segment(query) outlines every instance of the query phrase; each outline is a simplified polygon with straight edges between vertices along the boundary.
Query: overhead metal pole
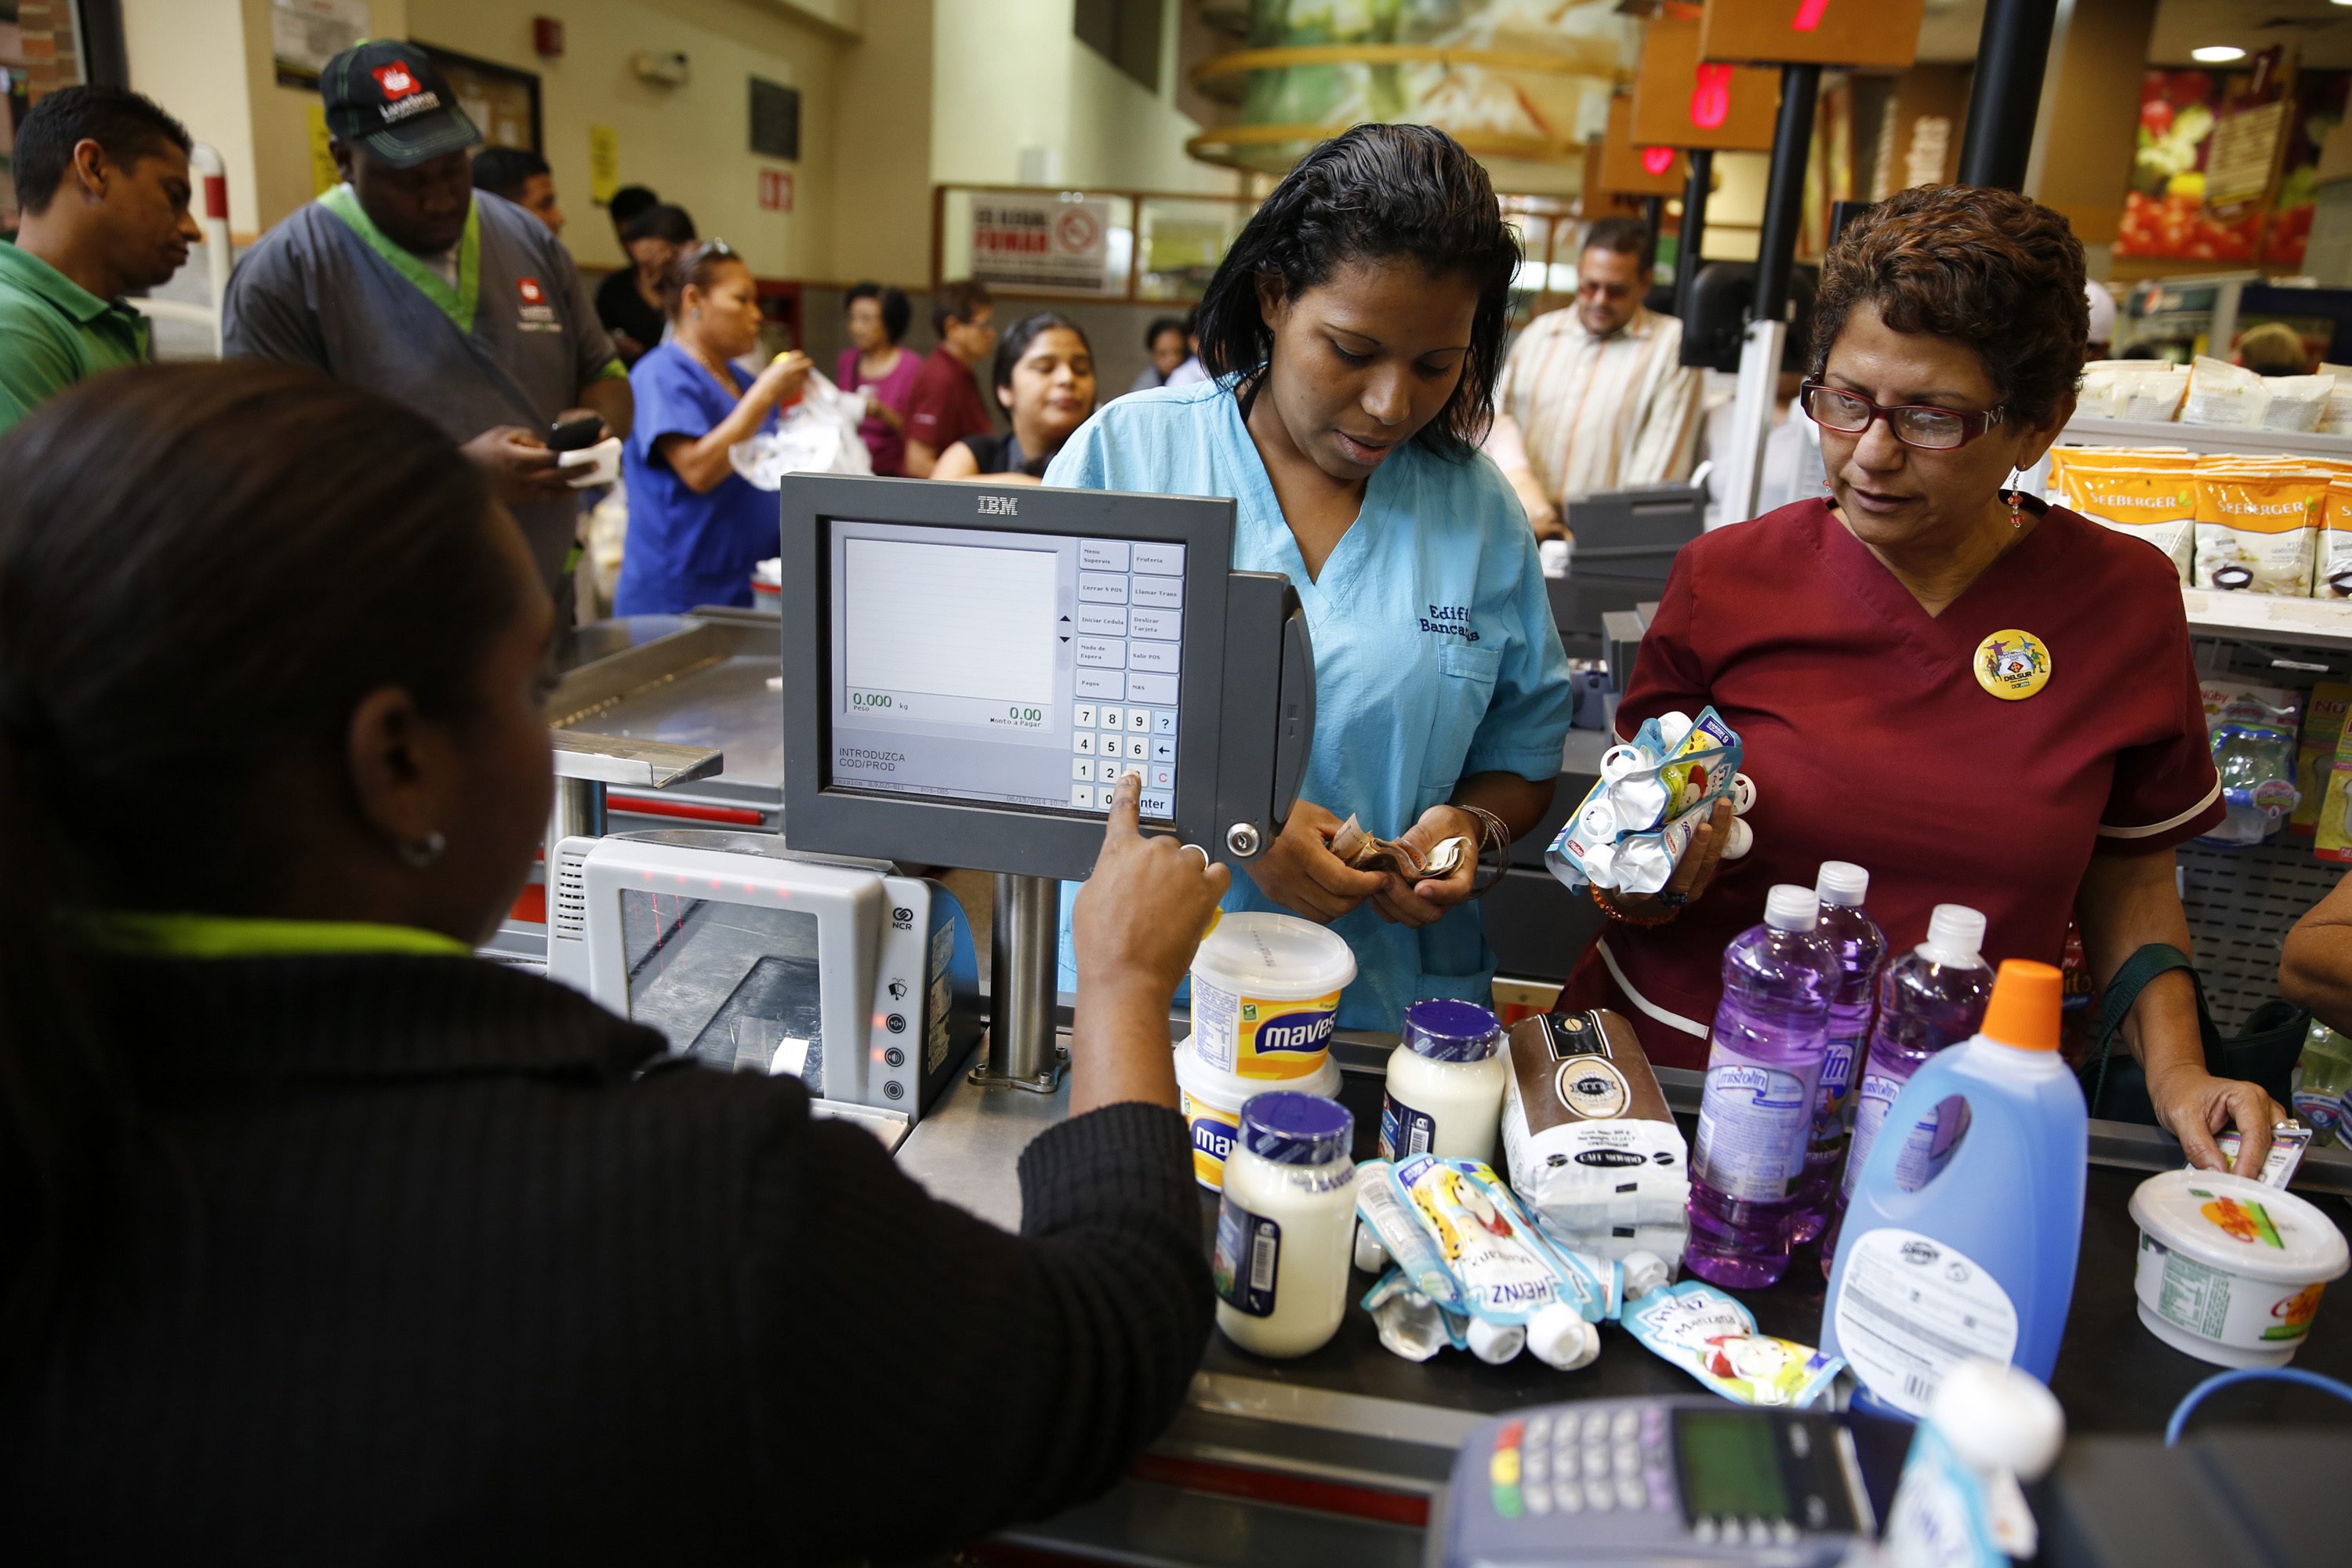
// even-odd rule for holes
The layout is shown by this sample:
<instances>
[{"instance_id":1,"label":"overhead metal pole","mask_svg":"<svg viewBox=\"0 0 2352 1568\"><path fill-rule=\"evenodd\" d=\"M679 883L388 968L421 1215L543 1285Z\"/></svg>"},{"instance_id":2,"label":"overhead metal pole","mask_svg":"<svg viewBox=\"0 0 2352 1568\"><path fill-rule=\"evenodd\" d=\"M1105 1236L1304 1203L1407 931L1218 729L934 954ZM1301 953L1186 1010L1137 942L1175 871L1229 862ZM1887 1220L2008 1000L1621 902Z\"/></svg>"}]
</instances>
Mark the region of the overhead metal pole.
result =
<instances>
[{"instance_id":1,"label":"overhead metal pole","mask_svg":"<svg viewBox=\"0 0 2352 1568\"><path fill-rule=\"evenodd\" d=\"M1721 483L1716 489L1722 521L1734 523L1754 517L1765 445L1773 423L1778 379L1788 332L1786 319L1798 227L1801 220L1804 182L1811 149L1821 68L1811 63L1785 65L1756 268L1754 299L1740 355L1728 452L1720 465Z\"/></svg>"},{"instance_id":2,"label":"overhead metal pole","mask_svg":"<svg viewBox=\"0 0 2352 1568\"><path fill-rule=\"evenodd\" d=\"M1674 312L1688 328L1690 301L1698 268L1711 184L1712 149L1689 149L1685 153L1689 170L1684 195L1675 272Z\"/></svg>"},{"instance_id":3,"label":"overhead metal pole","mask_svg":"<svg viewBox=\"0 0 2352 1568\"><path fill-rule=\"evenodd\" d=\"M2021 191L2028 166L2059 0L1987 0L1958 168L1959 184Z\"/></svg>"}]
</instances>

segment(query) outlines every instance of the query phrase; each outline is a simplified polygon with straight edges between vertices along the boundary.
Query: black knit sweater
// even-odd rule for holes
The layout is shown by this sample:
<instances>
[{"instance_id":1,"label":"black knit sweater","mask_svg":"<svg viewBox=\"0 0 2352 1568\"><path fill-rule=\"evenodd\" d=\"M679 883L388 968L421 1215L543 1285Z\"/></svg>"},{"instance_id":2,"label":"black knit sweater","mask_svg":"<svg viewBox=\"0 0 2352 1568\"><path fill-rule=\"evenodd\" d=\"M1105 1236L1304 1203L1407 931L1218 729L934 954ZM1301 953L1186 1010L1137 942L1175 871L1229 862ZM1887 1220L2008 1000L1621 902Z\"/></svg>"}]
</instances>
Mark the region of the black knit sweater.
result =
<instances>
[{"instance_id":1,"label":"black knit sweater","mask_svg":"<svg viewBox=\"0 0 2352 1568\"><path fill-rule=\"evenodd\" d=\"M1021 1160L1024 1233L1016 1238L921 1192L860 1128L814 1118L798 1083L649 1064L662 1041L556 985L467 958L362 956L121 962L102 987L131 1056L147 1128L115 1268L47 1345L0 1348L0 1554L14 1562L827 1562L941 1549L1105 1489L1171 1415L1206 1341L1212 1305L1183 1124L1173 1111L1128 1103L1078 1117L1039 1136Z\"/></svg>"}]
</instances>

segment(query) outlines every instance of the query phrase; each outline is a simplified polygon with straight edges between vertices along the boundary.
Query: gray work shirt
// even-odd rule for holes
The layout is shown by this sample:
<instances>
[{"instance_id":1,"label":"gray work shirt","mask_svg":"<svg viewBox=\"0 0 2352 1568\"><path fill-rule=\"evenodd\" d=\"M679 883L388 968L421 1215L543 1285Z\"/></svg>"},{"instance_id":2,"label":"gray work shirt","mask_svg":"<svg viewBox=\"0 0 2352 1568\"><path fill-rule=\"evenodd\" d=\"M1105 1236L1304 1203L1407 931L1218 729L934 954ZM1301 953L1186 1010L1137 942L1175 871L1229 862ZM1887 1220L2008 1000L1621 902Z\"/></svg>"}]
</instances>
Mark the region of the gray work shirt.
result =
<instances>
[{"instance_id":1,"label":"gray work shirt","mask_svg":"<svg viewBox=\"0 0 2352 1568\"><path fill-rule=\"evenodd\" d=\"M369 221L348 186L341 186L290 216L263 237L235 269L225 303L225 353L309 363L344 382L375 390L424 414L460 444L497 426L519 426L542 435L558 414L578 405L581 389L602 377L625 375L567 251L534 216L515 204L478 191L457 251L455 286L423 259L399 247ZM578 506L568 498L513 509L545 578L553 584L575 539Z\"/></svg>"}]
</instances>

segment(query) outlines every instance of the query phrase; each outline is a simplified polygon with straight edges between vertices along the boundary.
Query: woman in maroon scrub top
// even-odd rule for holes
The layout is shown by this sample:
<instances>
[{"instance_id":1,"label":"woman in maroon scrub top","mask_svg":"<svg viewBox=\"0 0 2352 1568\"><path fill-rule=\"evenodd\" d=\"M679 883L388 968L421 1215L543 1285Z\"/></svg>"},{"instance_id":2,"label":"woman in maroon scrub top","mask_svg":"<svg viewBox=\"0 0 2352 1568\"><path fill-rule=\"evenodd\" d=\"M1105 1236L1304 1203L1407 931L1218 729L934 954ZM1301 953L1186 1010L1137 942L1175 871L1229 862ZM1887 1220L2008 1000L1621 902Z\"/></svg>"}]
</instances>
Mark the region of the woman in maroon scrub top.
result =
<instances>
[{"instance_id":1,"label":"woman in maroon scrub top","mask_svg":"<svg viewBox=\"0 0 2352 1568\"><path fill-rule=\"evenodd\" d=\"M1758 921L1771 884L1813 885L1822 860L1850 859L1873 871L1870 903L1897 954L1922 942L1933 905L1960 902L1989 917L1986 957L2059 962L2069 916L2079 921L2093 974L2102 983L2143 942L2190 948L2171 851L2223 818L2174 566L2148 545L2004 489L2013 471L2035 464L2071 415L2086 333L2083 252L2061 216L2011 193L1923 187L1898 194L1851 225L1823 265L1805 406L1819 426L1833 501L1808 500L1704 536L1679 555L1616 721L1621 736L1665 711L1716 706L1740 734L1756 794L1751 854L1720 862L1727 804L1662 895L1601 897L1609 921L1570 980L1563 1006L1612 1005L1633 1021L1654 1061L1703 1068L1726 944ZM2147 988L2126 1028L2161 1120L2200 1166L2222 1163L2211 1134L2234 1121L2244 1135L2239 1168L2257 1171L2279 1108L2258 1088L2207 1073L2189 979L2175 973Z\"/></svg>"}]
</instances>

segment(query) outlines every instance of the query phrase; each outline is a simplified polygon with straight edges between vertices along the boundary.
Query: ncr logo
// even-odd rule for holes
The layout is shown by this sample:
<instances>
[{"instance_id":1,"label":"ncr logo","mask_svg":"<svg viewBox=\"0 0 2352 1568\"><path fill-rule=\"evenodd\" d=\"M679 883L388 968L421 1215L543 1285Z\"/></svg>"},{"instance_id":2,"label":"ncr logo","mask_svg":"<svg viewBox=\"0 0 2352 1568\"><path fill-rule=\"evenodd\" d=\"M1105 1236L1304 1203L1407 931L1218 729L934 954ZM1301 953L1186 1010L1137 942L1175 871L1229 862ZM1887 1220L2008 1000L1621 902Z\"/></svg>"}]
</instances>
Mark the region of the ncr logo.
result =
<instances>
[{"instance_id":1,"label":"ncr logo","mask_svg":"<svg viewBox=\"0 0 2352 1568\"><path fill-rule=\"evenodd\" d=\"M978 514L987 516L1017 516L1017 498L999 495L982 495L978 498Z\"/></svg>"}]
</instances>

